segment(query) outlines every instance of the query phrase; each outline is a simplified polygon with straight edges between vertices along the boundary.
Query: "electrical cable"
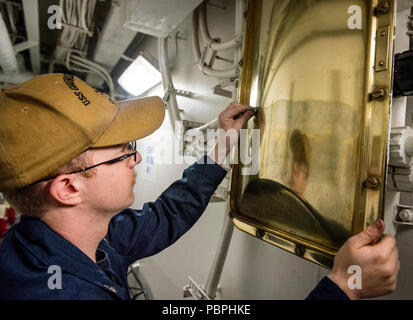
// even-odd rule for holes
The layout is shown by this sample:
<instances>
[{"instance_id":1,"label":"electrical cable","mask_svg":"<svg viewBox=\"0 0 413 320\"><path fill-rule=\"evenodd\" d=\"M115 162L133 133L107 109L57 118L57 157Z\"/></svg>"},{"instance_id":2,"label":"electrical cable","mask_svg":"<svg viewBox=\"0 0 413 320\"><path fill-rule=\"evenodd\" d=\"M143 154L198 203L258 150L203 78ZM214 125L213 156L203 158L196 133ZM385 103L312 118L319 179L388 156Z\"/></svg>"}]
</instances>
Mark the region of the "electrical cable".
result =
<instances>
[{"instance_id":1,"label":"electrical cable","mask_svg":"<svg viewBox=\"0 0 413 320\"><path fill-rule=\"evenodd\" d=\"M94 9L96 6L96 0L60 0L60 5L62 9L62 20L65 24L59 40L59 46L67 50L64 57L66 68L73 71L89 73L95 73L104 79L108 86L110 92L110 96L113 97L114 87L113 81L107 70L97 63L89 60L84 56L71 50L77 50L83 52L86 50L88 37L88 33L83 31L89 31L93 22ZM79 28L79 29L72 28L74 27Z\"/></svg>"},{"instance_id":2,"label":"electrical cable","mask_svg":"<svg viewBox=\"0 0 413 320\"><path fill-rule=\"evenodd\" d=\"M108 85L111 97L113 96L114 88L114 84L112 79L109 73L100 65L96 63L78 55L73 52L69 51L69 52L66 58L66 66L70 68L71 68L71 64L70 63L76 64L81 67L85 68L94 72L101 76L105 81Z\"/></svg>"},{"instance_id":3,"label":"electrical cable","mask_svg":"<svg viewBox=\"0 0 413 320\"><path fill-rule=\"evenodd\" d=\"M217 70L210 67L204 63L205 54L206 54L207 47L205 47L203 53L201 53L199 42L199 7L193 12L192 27L192 43L193 53L195 58L196 64L199 68L205 75L220 78L227 78L238 77L239 69L237 65L235 65L228 69L221 70Z\"/></svg>"}]
</instances>

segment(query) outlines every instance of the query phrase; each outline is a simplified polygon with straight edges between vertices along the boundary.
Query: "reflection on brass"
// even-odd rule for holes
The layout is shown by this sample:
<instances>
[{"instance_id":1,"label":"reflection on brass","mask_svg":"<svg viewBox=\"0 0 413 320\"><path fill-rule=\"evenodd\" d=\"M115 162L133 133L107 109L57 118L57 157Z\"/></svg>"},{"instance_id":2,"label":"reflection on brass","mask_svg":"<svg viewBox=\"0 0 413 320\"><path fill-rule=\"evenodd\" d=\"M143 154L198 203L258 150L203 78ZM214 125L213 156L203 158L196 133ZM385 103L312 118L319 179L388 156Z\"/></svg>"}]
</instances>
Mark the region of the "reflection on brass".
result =
<instances>
[{"instance_id":1,"label":"reflection on brass","mask_svg":"<svg viewBox=\"0 0 413 320\"><path fill-rule=\"evenodd\" d=\"M364 0L306 0L254 0L248 2L248 11L240 90L240 102L259 108L259 113L247 123L248 129L258 129L260 133L260 168L258 174L251 176L241 175L242 164L233 167L229 200L231 219L239 229L304 258L328 268L332 266L335 253L350 236L364 229L369 222L382 216L384 175L386 163L387 134L390 99L392 41L384 40L376 46L375 37L382 35L383 39L392 39L394 8L394 1L383 2ZM361 28L348 27L353 5L361 9ZM251 134L246 142L251 145Z\"/></svg>"}]
</instances>

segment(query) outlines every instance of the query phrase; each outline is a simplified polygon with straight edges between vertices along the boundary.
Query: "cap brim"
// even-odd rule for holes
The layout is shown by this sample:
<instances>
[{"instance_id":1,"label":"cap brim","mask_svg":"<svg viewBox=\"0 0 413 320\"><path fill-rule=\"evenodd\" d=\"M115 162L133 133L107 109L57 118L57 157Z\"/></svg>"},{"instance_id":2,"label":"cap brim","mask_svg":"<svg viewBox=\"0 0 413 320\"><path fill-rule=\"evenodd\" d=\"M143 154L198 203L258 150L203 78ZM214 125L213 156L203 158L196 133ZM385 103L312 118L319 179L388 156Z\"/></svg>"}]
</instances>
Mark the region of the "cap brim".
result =
<instances>
[{"instance_id":1,"label":"cap brim","mask_svg":"<svg viewBox=\"0 0 413 320\"><path fill-rule=\"evenodd\" d=\"M162 125L165 115L165 106L163 100L158 97L146 97L148 98L133 99L115 102L119 104L119 112L109 127L104 132L91 146L93 148L111 146L121 144L142 138L149 135L158 129Z\"/></svg>"}]
</instances>

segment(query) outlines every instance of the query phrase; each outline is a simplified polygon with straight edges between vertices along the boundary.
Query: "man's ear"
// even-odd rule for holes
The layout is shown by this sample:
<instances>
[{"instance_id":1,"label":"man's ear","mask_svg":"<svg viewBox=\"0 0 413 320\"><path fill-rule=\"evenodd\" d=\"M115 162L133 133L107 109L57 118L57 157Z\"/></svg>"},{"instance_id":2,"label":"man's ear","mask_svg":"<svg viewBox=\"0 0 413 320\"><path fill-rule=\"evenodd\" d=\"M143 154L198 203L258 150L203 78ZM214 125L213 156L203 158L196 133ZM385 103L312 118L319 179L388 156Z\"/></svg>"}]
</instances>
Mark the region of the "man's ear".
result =
<instances>
[{"instance_id":1,"label":"man's ear","mask_svg":"<svg viewBox=\"0 0 413 320\"><path fill-rule=\"evenodd\" d=\"M60 175L52 181L49 187L50 196L55 200L63 205L72 206L80 204L82 201L80 189L81 184L80 180L76 177L72 175Z\"/></svg>"}]
</instances>

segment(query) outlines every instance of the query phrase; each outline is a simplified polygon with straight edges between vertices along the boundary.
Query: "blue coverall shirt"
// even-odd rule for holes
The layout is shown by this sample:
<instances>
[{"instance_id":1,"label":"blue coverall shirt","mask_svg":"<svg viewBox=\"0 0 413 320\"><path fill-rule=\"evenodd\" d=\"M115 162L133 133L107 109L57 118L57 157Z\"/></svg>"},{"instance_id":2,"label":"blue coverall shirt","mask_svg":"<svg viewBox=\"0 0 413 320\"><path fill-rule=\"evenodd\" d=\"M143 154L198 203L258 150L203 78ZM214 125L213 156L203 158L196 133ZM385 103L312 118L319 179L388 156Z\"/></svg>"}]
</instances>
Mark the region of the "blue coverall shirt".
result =
<instances>
[{"instance_id":1,"label":"blue coverall shirt","mask_svg":"<svg viewBox=\"0 0 413 320\"><path fill-rule=\"evenodd\" d=\"M57 233L41 220L23 215L20 222L10 229L0 247L0 299L102 299L107 300L120 299L125 300L130 298L127 281L128 266L137 260L156 254L172 244L194 225L204 211L213 193L226 175L226 171L216 164L207 164L207 159L211 162L211 158L203 157L204 164L195 163L184 171L182 178L166 189L156 201L144 204L142 210L126 209L111 219L106 237L100 243L96 254L97 262L95 263L78 248ZM315 289L312 293L313 298L319 299L335 297L346 298L343 292L331 282L327 288ZM61 289L58 282L51 281L57 274L56 268L61 269ZM324 291L328 292L328 296L323 295Z\"/></svg>"}]
</instances>

